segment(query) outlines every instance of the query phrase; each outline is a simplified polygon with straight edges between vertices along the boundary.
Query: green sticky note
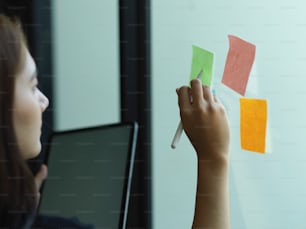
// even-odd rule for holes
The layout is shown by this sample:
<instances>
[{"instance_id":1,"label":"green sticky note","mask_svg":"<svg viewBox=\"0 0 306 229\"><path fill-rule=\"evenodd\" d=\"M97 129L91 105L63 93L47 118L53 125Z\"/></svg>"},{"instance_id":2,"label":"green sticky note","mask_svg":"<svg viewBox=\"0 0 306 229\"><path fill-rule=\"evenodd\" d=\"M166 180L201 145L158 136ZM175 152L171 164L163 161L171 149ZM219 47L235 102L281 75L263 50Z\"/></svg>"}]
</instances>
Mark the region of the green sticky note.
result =
<instances>
[{"instance_id":1,"label":"green sticky note","mask_svg":"<svg viewBox=\"0 0 306 229\"><path fill-rule=\"evenodd\" d=\"M211 86L213 67L213 53L203 49L194 45L191 47L193 48L192 65L191 70L190 81L197 78L202 69L201 79L203 85Z\"/></svg>"}]
</instances>

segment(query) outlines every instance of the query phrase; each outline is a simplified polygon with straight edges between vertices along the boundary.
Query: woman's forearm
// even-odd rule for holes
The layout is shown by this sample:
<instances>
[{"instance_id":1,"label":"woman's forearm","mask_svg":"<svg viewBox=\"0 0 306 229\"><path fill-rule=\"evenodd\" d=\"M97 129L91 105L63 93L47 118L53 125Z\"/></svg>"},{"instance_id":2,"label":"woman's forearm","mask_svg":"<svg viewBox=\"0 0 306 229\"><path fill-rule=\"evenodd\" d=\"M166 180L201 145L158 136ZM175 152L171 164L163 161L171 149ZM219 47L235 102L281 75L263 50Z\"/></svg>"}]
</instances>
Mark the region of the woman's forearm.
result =
<instances>
[{"instance_id":1,"label":"woman's forearm","mask_svg":"<svg viewBox=\"0 0 306 229\"><path fill-rule=\"evenodd\" d=\"M229 199L228 180L228 162L225 158L224 160L216 162L198 160L198 175L197 188L195 210L194 219L192 228L219 229L229 229L230 227Z\"/></svg>"}]
</instances>

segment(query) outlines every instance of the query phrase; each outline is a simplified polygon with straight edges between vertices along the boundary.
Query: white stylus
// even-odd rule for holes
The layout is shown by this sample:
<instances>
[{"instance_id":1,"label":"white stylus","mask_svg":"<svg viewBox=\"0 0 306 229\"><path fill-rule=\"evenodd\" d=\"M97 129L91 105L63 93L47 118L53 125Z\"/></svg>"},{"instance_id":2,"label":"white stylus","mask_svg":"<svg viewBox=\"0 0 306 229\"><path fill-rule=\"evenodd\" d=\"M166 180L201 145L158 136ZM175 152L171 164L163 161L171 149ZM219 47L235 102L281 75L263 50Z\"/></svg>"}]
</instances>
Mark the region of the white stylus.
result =
<instances>
[{"instance_id":1,"label":"white stylus","mask_svg":"<svg viewBox=\"0 0 306 229\"><path fill-rule=\"evenodd\" d=\"M183 131L183 128L181 120L180 121L179 123L176 131L171 144L171 148L175 149L177 144L179 141ZM200 79L203 71L201 68L201 70L197 76L197 79ZM192 97L190 99L192 102Z\"/></svg>"}]
</instances>

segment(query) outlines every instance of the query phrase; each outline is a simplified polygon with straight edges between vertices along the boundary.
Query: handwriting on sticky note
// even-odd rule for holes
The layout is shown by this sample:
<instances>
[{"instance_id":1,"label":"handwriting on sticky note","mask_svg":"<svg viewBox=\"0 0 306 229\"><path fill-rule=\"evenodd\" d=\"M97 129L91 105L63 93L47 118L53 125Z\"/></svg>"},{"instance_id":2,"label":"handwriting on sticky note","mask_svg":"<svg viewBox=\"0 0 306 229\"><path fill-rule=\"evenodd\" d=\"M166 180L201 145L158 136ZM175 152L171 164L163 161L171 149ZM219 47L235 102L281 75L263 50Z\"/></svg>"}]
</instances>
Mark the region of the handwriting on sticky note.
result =
<instances>
[{"instance_id":1,"label":"handwriting on sticky note","mask_svg":"<svg viewBox=\"0 0 306 229\"><path fill-rule=\"evenodd\" d=\"M213 57L214 57L213 53L206 50L193 45L192 47L193 49L192 62L190 78L190 81L197 78L198 74L202 71L201 78L202 84L205 85L210 86L211 84L213 68Z\"/></svg>"},{"instance_id":2,"label":"handwriting on sticky note","mask_svg":"<svg viewBox=\"0 0 306 229\"><path fill-rule=\"evenodd\" d=\"M254 99L240 98L240 123L241 145L242 149L261 153L265 153L266 141L267 114L267 101L260 99Z\"/></svg>"},{"instance_id":3,"label":"handwriting on sticky note","mask_svg":"<svg viewBox=\"0 0 306 229\"><path fill-rule=\"evenodd\" d=\"M238 93L244 96L252 66L255 58L255 53L256 49L255 45L245 41L235 36L229 35L229 41L230 45L229 50L227 56L224 72L222 79L222 83L224 84Z\"/></svg>"}]
</instances>

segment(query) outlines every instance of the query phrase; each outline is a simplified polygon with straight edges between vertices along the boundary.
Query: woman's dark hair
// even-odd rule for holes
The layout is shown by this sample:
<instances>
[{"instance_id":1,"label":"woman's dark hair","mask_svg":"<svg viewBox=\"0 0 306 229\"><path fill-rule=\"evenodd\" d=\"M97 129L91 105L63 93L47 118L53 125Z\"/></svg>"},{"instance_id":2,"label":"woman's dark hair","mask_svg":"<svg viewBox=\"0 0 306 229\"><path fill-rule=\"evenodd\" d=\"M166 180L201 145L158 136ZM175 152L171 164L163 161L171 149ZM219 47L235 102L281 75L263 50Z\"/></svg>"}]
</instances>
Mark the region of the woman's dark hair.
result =
<instances>
[{"instance_id":1,"label":"woman's dark hair","mask_svg":"<svg viewBox=\"0 0 306 229\"><path fill-rule=\"evenodd\" d=\"M12 118L15 82L16 75L21 71L24 63L24 51L26 47L26 41L20 23L15 19L10 19L0 14L0 227L15 228L20 228L20 224L27 216L35 211L36 204L35 193L35 187L34 178L24 159L22 157L18 147L14 130Z\"/></svg>"}]
</instances>

